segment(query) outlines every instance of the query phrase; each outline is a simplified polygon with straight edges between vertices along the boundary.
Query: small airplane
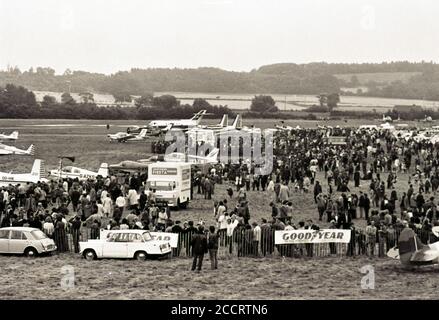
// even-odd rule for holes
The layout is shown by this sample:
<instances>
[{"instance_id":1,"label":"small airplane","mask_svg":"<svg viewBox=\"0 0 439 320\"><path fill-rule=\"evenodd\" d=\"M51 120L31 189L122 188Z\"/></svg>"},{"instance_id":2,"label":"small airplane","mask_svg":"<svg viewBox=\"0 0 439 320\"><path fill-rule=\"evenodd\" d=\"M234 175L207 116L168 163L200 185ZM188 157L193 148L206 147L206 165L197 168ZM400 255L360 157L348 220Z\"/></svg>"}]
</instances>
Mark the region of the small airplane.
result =
<instances>
[{"instance_id":1,"label":"small airplane","mask_svg":"<svg viewBox=\"0 0 439 320\"><path fill-rule=\"evenodd\" d=\"M399 259L401 263L404 267L408 267L412 266L415 267L439 264L439 241L428 245L423 244L414 231L410 228L406 227L401 231L399 238L398 246L393 248L388 251L387 256L394 259ZM439 227L433 227L433 233L438 237Z\"/></svg>"},{"instance_id":2,"label":"small airplane","mask_svg":"<svg viewBox=\"0 0 439 320\"><path fill-rule=\"evenodd\" d=\"M119 132L115 134L110 134L106 135L110 138L110 141L124 142L131 141L143 141L147 139L147 129L142 129L138 135L124 132Z\"/></svg>"},{"instance_id":3,"label":"small airplane","mask_svg":"<svg viewBox=\"0 0 439 320\"><path fill-rule=\"evenodd\" d=\"M384 122L393 122L393 121L392 117L388 116L385 116L384 113L381 121Z\"/></svg>"},{"instance_id":4,"label":"small airplane","mask_svg":"<svg viewBox=\"0 0 439 320\"><path fill-rule=\"evenodd\" d=\"M129 160L121 161L121 162L117 164L113 164L109 165L109 169L112 170L121 171L131 173L133 173L141 171L147 171L150 163L154 162L155 161L147 162L146 159L139 161L133 161Z\"/></svg>"},{"instance_id":5,"label":"small airplane","mask_svg":"<svg viewBox=\"0 0 439 320\"><path fill-rule=\"evenodd\" d=\"M20 149L13 146L10 146L0 143L0 156L3 155L29 155L33 156L35 153L35 148L33 144L29 146L29 148L25 150L24 149Z\"/></svg>"},{"instance_id":6,"label":"small airplane","mask_svg":"<svg viewBox=\"0 0 439 320\"><path fill-rule=\"evenodd\" d=\"M281 121L282 125L278 125L274 126L276 127L276 129L283 131L290 131L294 129L292 126L288 126L284 124L284 121Z\"/></svg>"},{"instance_id":7,"label":"small airplane","mask_svg":"<svg viewBox=\"0 0 439 320\"><path fill-rule=\"evenodd\" d=\"M15 174L11 173L0 172L0 186L16 185L21 184L33 183L44 182L49 182L45 177L45 171L43 165L43 161L37 158L34 162L30 173Z\"/></svg>"},{"instance_id":8,"label":"small airplane","mask_svg":"<svg viewBox=\"0 0 439 320\"><path fill-rule=\"evenodd\" d=\"M169 126L162 129L158 128L154 128L146 126L141 127L137 126L135 126L127 128L127 133L130 134L138 134L140 133L142 129L147 129L147 131L146 135L151 137L153 136L157 137L161 135L162 135L162 133L167 131L171 129L173 125L169 125Z\"/></svg>"},{"instance_id":9,"label":"small airplane","mask_svg":"<svg viewBox=\"0 0 439 320\"><path fill-rule=\"evenodd\" d=\"M66 166L61 169L50 170L50 176L56 177L60 179L68 179L68 178L81 180L96 180L97 176L101 176L105 178L109 176L108 163L102 163L98 171L99 172L95 172L80 168L71 166Z\"/></svg>"},{"instance_id":10,"label":"small airplane","mask_svg":"<svg viewBox=\"0 0 439 320\"><path fill-rule=\"evenodd\" d=\"M206 156L199 156L175 152L168 154L165 155L164 160L167 162L187 162L193 164L208 164L217 163L218 161L219 148L215 148Z\"/></svg>"},{"instance_id":11,"label":"small airplane","mask_svg":"<svg viewBox=\"0 0 439 320\"><path fill-rule=\"evenodd\" d=\"M425 122L432 122L433 120L431 116L429 116L425 115L425 118L422 120L420 121Z\"/></svg>"},{"instance_id":12,"label":"small airplane","mask_svg":"<svg viewBox=\"0 0 439 320\"><path fill-rule=\"evenodd\" d=\"M164 155L154 155L150 157L145 159L139 159L138 162L145 163L151 163L155 162L164 161Z\"/></svg>"},{"instance_id":13,"label":"small airplane","mask_svg":"<svg viewBox=\"0 0 439 320\"><path fill-rule=\"evenodd\" d=\"M170 120L155 120L151 121L148 125L148 127L153 128L167 129L168 130L167 128L171 127L175 129L189 129L193 127L197 127L199 124L202 118L207 114L207 110L201 110L192 117L190 119Z\"/></svg>"},{"instance_id":14,"label":"small airplane","mask_svg":"<svg viewBox=\"0 0 439 320\"><path fill-rule=\"evenodd\" d=\"M12 140L14 141L18 139L18 133L19 135L18 131L13 131L10 135L4 134L5 133L0 134L0 140Z\"/></svg>"}]
</instances>

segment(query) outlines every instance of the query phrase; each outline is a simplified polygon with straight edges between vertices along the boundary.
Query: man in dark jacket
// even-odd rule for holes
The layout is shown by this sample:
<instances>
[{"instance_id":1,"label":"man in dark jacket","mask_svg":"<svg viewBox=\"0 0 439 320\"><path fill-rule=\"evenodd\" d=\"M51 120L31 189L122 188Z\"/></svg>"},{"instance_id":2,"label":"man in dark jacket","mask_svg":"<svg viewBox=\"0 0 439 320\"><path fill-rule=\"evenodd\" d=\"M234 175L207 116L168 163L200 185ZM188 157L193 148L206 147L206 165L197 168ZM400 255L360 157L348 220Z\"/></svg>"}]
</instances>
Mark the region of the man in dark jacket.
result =
<instances>
[{"instance_id":1,"label":"man in dark jacket","mask_svg":"<svg viewBox=\"0 0 439 320\"><path fill-rule=\"evenodd\" d=\"M190 270L195 271L196 267L197 269L197 273L201 271L204 254L208 252L207 249L207 239L205 234L204 233L204 227L200 225L198 228L198 232L193 237L191 242L192 248L193 258L192 269Z\"/></svg>"},{"instance_id":2,"label":"man in dark jacket","mask_svg":"<svg viewBox=\"0 0 439 320\"><path fill-rule=\"evenodd\" d=\"M218 251L219 243L219 237L218 233L215 232L215 228L214 226L210 226L209 230L208 241L208 245L209 255L211 263L211 269L213 270L218 268L217 251Z\"/></svg>"}]
</instances>

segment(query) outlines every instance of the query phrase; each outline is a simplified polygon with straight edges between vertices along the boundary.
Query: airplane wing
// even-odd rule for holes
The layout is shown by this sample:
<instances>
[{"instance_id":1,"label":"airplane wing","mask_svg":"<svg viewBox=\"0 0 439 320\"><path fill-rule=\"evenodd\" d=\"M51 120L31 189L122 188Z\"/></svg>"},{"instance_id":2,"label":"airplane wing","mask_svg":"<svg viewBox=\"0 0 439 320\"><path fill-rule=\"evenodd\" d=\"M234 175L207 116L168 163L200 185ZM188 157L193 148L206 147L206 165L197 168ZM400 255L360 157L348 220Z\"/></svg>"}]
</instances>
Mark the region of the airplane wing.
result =
<instances>
[{"instance_id":1,"label":"airplane wing","mask_svg":"<svg viewBox=\"0 0 439 320\"><path fill-rule=\"evenodd\" d=\"M3 149L0 148L0 156L3 155L7 155L12 154L12 152L7 150Z\"/></svg>"},{"instance_id":2,"label":"airplane wing","mask_svg":"<svg viewBox=\"0 0 439 320\"><path fill-rule=\"evenodd\" d=\"M130 134L131 135L121 136L123 137L118 137L116 140L119 142L125 142L133 138L135 138L135 136Z\"/></svg>"},{"instance_id":3,"label":"airplane wing","mask_svg":"<svg viewBox=\"0 0 439 320\"><path fill-rule=\"evenodd\" d=\"M411 256L410 261L413 262L433 262L433 261L438 259L439 257L439 251L431 249L430 247L426 247L422 249L417 251Z\"/></svg>"}]
</instances>

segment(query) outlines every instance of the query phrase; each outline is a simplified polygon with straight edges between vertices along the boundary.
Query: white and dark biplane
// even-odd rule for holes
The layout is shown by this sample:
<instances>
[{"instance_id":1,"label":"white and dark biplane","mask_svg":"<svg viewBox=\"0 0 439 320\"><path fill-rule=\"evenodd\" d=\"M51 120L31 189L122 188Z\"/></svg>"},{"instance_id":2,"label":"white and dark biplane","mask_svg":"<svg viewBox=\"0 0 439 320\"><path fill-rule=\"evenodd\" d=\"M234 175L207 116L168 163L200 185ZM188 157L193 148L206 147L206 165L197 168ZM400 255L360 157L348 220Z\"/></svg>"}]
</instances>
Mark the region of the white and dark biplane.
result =
<instances>
[{"instance_id":1,"label":"white and dark biplane","mask_svg":"<svg viewBox=\"0 0 439 320\"><path fill-rule=\"evenodd\" d=\"M401 263L404 267L416 267L436 265L439 264L439 241L427 245L421 242L421 241L414 231L410 228L406 227L402 231L399 236L398 245L388 251L387 256L395 259L399 259ZM433 227L433 233L436 237L439 236L439 227Z\"/></svg>"}]
</instances>

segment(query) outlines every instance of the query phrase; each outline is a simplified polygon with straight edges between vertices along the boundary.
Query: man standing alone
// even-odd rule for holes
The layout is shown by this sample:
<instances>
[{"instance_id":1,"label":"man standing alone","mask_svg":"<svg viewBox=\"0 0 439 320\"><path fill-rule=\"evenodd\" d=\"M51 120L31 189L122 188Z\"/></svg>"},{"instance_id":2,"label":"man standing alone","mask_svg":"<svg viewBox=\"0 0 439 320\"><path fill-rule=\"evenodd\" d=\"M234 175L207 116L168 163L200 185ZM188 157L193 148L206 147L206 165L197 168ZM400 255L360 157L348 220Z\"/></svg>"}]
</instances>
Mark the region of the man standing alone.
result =
<instances>
[{"instance_id":1,"label":"man standing alone","mask_svg":"<svg viewBox=\"0 0 439 320\"><path fill-rule=\"evenodd\" d=\"M204 233L204 228L201 224L198 228L198 232L193 237L191 242L192 248L193 260L192 269L190 270L194 271L197 267L197 272L201 271L204 254L207 253L207 239L205 234Z\"/></svg>"}]
</instances>

